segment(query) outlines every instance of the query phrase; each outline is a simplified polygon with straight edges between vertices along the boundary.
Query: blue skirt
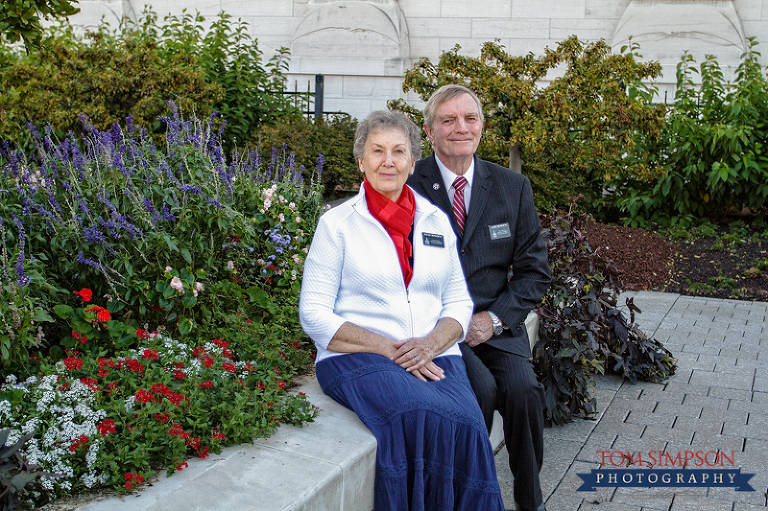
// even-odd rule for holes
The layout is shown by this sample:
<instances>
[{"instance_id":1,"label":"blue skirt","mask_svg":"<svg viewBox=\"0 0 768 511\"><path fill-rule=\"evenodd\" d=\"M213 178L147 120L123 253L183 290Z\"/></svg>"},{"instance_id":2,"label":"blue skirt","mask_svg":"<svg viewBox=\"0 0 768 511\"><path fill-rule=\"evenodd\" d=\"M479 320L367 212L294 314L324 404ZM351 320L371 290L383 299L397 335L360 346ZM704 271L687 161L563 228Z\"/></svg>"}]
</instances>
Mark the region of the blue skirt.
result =
<instances>
[{"instance_id":1,"label":"blue skirt","mask_svg":"<svg viewBox=\"0 0 768 511\"><path fill-rule=\"evenodd\" d=\"M316 365L317 380L325 393L341 404L353 410L374 435L377 441L375 489L375 511L451 511L504 511L496 473L494 457L483 417L467 378L463 360L458 356L439 357L434 360L445 372L445 379L440 381L421 381L387 358L376 354L360 353L327 358Z\"/></svg>"}]
</instances>

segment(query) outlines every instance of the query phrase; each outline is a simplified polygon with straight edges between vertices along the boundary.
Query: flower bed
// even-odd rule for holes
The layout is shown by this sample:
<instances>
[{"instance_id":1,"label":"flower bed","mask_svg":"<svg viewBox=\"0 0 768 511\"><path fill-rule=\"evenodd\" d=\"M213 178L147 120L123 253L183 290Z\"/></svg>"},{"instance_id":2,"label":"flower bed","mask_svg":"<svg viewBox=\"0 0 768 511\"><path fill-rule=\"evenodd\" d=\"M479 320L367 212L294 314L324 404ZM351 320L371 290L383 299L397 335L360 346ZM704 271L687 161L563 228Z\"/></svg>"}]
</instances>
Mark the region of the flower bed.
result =
<instances>
[{"instance_id":1,"label":"flower bed","mask_svg":"<svg viewBox=\"0 0 768 511\"><path fill-rule=\"evenodd\" d=\"M274 150L268 159L254 153L226 158L211 122L186 121L174 110L174 116L162 120L167 124L167 147L156 147L146 133L129 124L104 132L90 128L88 137L56 141L48 134L35 134L37 153L24 155L5 142L0 150L3 184L0 189L0 284L0 354L4 383L0 389L0 427L12 428L6 446L34 432L20 450L29 462L49 472L36 492L56 495L106 485L125 491L140 485L156 470L180 471L187 456L206 456L224 446L271 434L280 422L299 423L313 419L316 410L303 397L289 393L291 379L311 362L311 349L298 324L296 311L302 263L321 208L320 188L315 182L304 183L290 155Z\"/></svg>"}]
</instances>

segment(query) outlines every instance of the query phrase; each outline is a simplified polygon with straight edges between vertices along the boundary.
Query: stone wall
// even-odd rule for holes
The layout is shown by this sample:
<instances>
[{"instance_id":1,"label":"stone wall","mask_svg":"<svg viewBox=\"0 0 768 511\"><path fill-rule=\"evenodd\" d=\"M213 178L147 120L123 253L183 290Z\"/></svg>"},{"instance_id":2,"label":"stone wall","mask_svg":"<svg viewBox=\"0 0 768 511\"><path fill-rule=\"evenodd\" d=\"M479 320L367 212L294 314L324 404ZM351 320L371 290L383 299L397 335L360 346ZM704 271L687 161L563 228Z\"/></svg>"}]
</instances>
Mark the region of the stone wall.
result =
<instances>
[{"instance_id":1,"label":"stone wall","mask_svg":"<svg viewBox=\"0 0 768 511\"><path fill-rule=\"evenodd\" d=\"M291 49L290 88L314 89L314 74L325 74L325 111L344 111L360 119L375 109L385 108L387 100L401 97L418 106L418 98L405 96L401 88L403 72L424 56L436 61L441 53L459 44L463 54L476 56L483 42L498 40L513 54L539 53L573 34L586 41L605 39L617 50L630 38L640 44L644 58L661 61L664 77L658 82L663 102L665 91L671 99L674 92L675 66L686 49L700 62L706 53L717 55L726 75L732 75L749 36L768 44L768 0L486 0L479 2L464 0L166 0L161 2L146 0L80 0L81 13L71 19L74 24L95 25L102 16L113 24L123 15L136 19L148 3L160 15L198 11L210 20L223 11L248 23L253 37L258 38L260 49L267 54L282 45Z\"/></svg>"}]
</instances>

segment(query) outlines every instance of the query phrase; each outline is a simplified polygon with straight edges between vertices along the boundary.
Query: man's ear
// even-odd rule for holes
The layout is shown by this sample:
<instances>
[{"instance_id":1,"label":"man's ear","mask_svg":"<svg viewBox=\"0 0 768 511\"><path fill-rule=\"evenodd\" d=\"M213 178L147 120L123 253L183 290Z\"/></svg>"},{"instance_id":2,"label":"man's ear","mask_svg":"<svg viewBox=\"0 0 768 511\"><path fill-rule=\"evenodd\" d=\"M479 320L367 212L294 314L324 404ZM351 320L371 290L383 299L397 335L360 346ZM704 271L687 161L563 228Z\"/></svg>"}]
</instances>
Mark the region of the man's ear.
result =
<instances>
[{"instance_id":1,"label":"man's ear","mask_svg":"<svg viewBox=\"0 0 768 511\"><path fill-rule=\"evenodd\" d=\"M433 141L433 133L431 127L426 124L425 123L423 127L427 137L430 141L431 144Z\"/></svg>"}]
</instances>

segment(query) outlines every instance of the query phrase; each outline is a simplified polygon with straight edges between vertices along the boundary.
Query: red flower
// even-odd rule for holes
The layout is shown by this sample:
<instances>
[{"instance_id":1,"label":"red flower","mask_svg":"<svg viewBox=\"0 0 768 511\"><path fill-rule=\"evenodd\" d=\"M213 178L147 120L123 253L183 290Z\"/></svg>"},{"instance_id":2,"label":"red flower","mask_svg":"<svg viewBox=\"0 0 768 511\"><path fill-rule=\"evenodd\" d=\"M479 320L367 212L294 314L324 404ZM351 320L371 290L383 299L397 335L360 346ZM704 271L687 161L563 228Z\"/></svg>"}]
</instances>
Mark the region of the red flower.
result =
<instances>
[{"instance_id":1,"label":"red flower","mask_svg":"<svg viewBox=\"0 0 768 511\"><path fill-rule=\"evenodd\" d=\"M189 399L181 395L176 393L173 393L167 396L169 401L176 406L179 406L182 401L189 401Z\"/></svg>"},{"instance_id":2,"label":"red flower","mask_svg":"<svg viewBox=\"0 0 768 511\"><path fill-rule=\"evenodd\" d=\"M94 379L90 377L84 377L80 379L80 381L87 386L92 390L95 391L99 390L98 382Z\"/></svg>"},{"instance_id":3,"label":"red flower","mask_svg":"<svg viewBox=\"0 0 768 511\"><path fill-rule=\"evenodd\" d=\"M145 390L143 389L139 389L135 395L135 400L141 403L153 402L155 401L153 396Z\"/></svg>"},{"instance_id":4,"label":"red flower","mask_svg":"<svg viewBox=\"0 0 768 511\"><path fill-rule=\"evenodd\" d=\"M182 372L184 371L174 370L173 375L174 378L177 379L183 379L187 377L186 373Z\"/></svg>"},{"instance_id":5,"label":"red flower","mask_svg":"<svg viewBox=\"0 0 768 511\"><path fill-rule=\"evenodd\" d=\"M223 362L222 367L225 371L232 372L236 372L236 368L234 364L232 363L224 363Z\"/></svg>"},{"instance_id":6,"label":"red flower","mask_svg":"<svg viewBox=\"0 0 768 511\"><path fill-rule=\"evenodd\" d=\"M115 432L116 428L115 421L108 419L103 420L97 427L97 429L101 436L103 437Z\"/></svg>"},{"instance_id":7,"label":"red flower","mask_svg":"<svg viewBox=\"0 0 768 511\"><path fill-rule=\"evenodd\" d=\"M165 385L163 384L153 384L151 388L152 393L155 394L159 394L166 395L166 396L173 393L171 389Z\"/></svg>"},{"instance_id":8,"label":"red flower","mask_svg":"<svg viewBox=\"0 0 768 511\"><path fill-rule=\"evenodd\" d=\"M186 439L191 436L191 433L185 432L180 424L176 423L168 432L172 437Z\"/></svg>"},{"instance_id":9,"label":"red flower","mask_svg":"<svg viewBox=\"0 0 768 511\"><path fill-rule=\"evenodd\" d=\"M199 449L197 449L197 455L202 459L208 457L209 447L205 446L203 446Z\"/></svg>"},{"instance_id":10,"label":"red flower","mask_svg":"<svg viewBox=\"0 0 768 511\"><path fill-rule=\"evenodd\" d=\"M81 369L83 364L82 360L76 357L71 356L66 358L63 362L65 366L68 370L77 370Z\"/></svg>"},{"instance_id":11,"label":"red flower","mask_svg":"<svg viewBox=\"0 0 768 511\"><path fill-rule=\"evenodd\" d=\"M150 337L150 333L143 329L140 328L136 330L136 336L141 339L147 339Z\"/></svg>"},{"instance_id":12,"label":"red flower","mask_svg":"<svg viewBox=\"0 0 768 511\"><path fill-rule=\"evenodd\" d=\"M210 341L214 344L221 347L228 347L229 345L227 342L223 341L220 338Z\"/></svg>"},{"instance_id":13,"label":"red flower","mask_svg":"<svg viewBox=\"0 0 768 511\"><path fill-rule=\"evenodd\" d=\"M170 419L170 418L169 414L165 413L161 414L162 413L156 413L155 415L155 419L163 423L167 423Z\"/></svg>"},{"instance_id":14,"label":"red flower","mask_svg":"<svg viewBox=\"0 0 768 511\"><path fill-rule=\"evenodd\" d=\"M223 439L225 438L225 434L221 433L220 430L216 429L215 429L211 431L212 438L217 439Z\"/></svg>"},{"instance_id":15,"label":"red flower","mask_svg":"<svg viewBox=\"0 0 768 511\"><path fill-rule=\"evenodd\" d=\"M92 291L86 288L84 288L79 291L74 291L73 294L80 297L84 302L88 302L91 300L92 296Z\"/></svg>"},{"instance_id":16,"label":"red flower","mask_svg":"<svg viewBox=\"0 0 768 511\"><path fill-rule=\"evenodd\" d=\"M183 462L179 464L178 464L176 468L177 471L180 471L188 467L188 463L187 462Z\"/></svg>"},{"instance_id":17,"label":"red flower","mask_svg":"<svg viewBox=\"0 0 768 511\"><path fill-rule=\"evenodd\" d=\"M88 437L84 435L81 435L76 438L70 446L69 449L71 452L75 452L78 448L82 446L85 447L85 446L88 442Z\"/></svg>"},{"instance_id":18,"label":"red flower","mask_svg":"<svg viewBox=\"0 0 768 511\"><path fill-rule=\"evenodd\" d=\"M159 353L157 350L145 349L142 354L142 357L148 359L154 360L158 360L158 357Z\"/></svg>"},{"instance_id":19,"label":"red flower","mask_svg":"<svg viewBox=\"0 0 768 511\"><path fill-rule=\"evenodd\" d=\"M211 380L206 380L202 382L201 382L199 386L201 388L214 388L214 386Z\"/></svg>"},{"instance_id":20,"label":"red flower","mask_svg":"<svg viewBox=\"0 0 768 511\"><path fill-rule=\"evenodd\" d=\"M125 365L131 370L137 373L141 373L144 369L144 366L136 359L129 359L125 361Z\"/></svg>"},{"instance_id":21,"label":"red flower","mask_svg":"<svg viewBox=\"0 0 768 511\"><path fill-rule=\"evenodd\" d=\"M108 310L98 306L94 306L84 311L86 312L95 312L97 317L98 321L103 323L111 320L111 316Z\"/></svg>"},{"instance_id":22,"label":"red flower","mask_svg":"<svg viewBox=\"0 0 768 511\"><path fill-rule=\"evenodd\" d=\"M126 481L124 488L131 489L133 485L137 485L145 480L140 474L134 473L125 473L124 477Z\"/></svg>"}]
</instances>

